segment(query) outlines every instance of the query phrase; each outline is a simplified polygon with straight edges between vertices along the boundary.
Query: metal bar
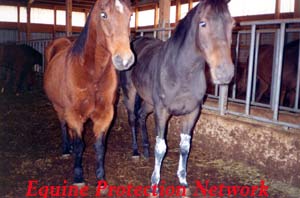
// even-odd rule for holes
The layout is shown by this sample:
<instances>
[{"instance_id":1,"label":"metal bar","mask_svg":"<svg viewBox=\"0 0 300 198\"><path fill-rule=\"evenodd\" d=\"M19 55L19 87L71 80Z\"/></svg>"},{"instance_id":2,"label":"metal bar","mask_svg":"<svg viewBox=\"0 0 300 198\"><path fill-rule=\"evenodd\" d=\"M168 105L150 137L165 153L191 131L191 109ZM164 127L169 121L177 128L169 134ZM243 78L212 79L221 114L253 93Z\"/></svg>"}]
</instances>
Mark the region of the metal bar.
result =
<instances>
[{"instance_id":1,"label":"metal bar","mask_svg":"<svg viewBox=\"0 0 300 198\"><path fill-rule=\"evenodd\" d=\"M256 37L255 52L254 69L253 76L252 93L252 102L255 102L256 100L256 87L257 75L258 59L259 46L260 38L260 34L258 31Z\"/></svg>"},{"instance_id":2,"label":"metal bar","mask_svg":"<svg viewBox=\"0 0 300 198\"><path fill-rule=\"evenodd\" d=\"M280 50L280 30L276 30L275 35L274 47L273 54L272 71L271 88L270 95L270 99L269 104L271 104L271 107L273 111L275 108L275 96L274 98L276 91L276 86L275 81L276 83L276 77L278 74L278 69L277 65L279 64L278 59L280 51L279 48Z\"/></svg>"},{"instance_id":3,"label":"metal bar","mask_svg":"<svg viewBox=\"0 0 300 198\"><path fill-rule=\"evenodd\" d=\"M241 27L242 26L253 25L270 25L275 24L290 23L288 24L293 23L300 23L300 19L294 18L296 19L291 18L289 19L284 19L268 20L262 20L252 21L240 22Z\"/></svg>"},{"instance_id":4,"label":"metal bar","mask_svg":"<svg viewBox=\"0 0 300 198\"><path fill-rule=\"evenodd\" d=\"M153 34L154 38L157 38L157 31L154 31Z\"/></svg>"},{"instance_id":5,"label":"metal bar","mask_svg":"<svg viewBox=\"0 0 300 198\"><path fill-rule=\"evenodd\" d=\"M232 115L246 118L254 120L271 124L279 125L285 127L291 128L300 129L300 124L296 124L279 121L276 121L261 117L252 115L247 115L243 113L236 112L228 110L227 109L226 113ZM205 105L202 105L203 108L209 110L215 111L219 111L219 108L209 106Z\"/></svg>"},{"instance_id":6,"label":"metal bar","mask_svg":"<svg viewBox=\"0 0 300 198\"><path fill-rule=\"evenodd\" d=\"M298 65L297 76L297 80L296 91L295 100L294 109L296 110L298 109L300 104L299 103L300 82L300 41L299 39L298 58ZM299 35L300 37L300 34Z\"/></svg>"},{"instance_id":7,"label":"metal bar","mask_svg":"<svg viewBox=\"0 0 300 198\"><path fill-rule=\"evenodd\" d=\"M227 108L228 91L228 85L220 85L219 103L220 116L221 115L225 115Z\"/></svg>"},{"instance_id":8,"label":"metal bar","mask_svg":"<svg viewBox=\"0 0 300 198\"><path fill-rule=\"evenodd\" d=\"M256 30L256 26L254 23L251 27L251 37L250 50L249 55L248 72L247 89L246 98L246 102L245 111L246 115L248 115L250 114L250 110L251 90L252 81L253 65L254 51L255 43L255 39L256 33L255 35Z\"/></svg>"},{"instance_id":9,"label":"metal bar","mask_svg":"<svg viewBox=\"0 0 300 198\"><path fill-rule=\"evenodd\" d=\"M234 62L235 68L235 79L232 90L232 98L236 99L234 98L236 98L237 86L236 82L237 80L236 76L237 72L237 69L239 57L239 50L240 38L240 34L239 31L237 34L237 38L235 52L236 52L235 55L236 55L235 58L235 64Z\"/></svg>"},{"instance_id":10,"label":"metal bar","mask_svg":"<svg viewBox=\"0 0 300 198\"><path fill-rule=\"evenodd\" d=\"M215 94L214 92L215 96L217 96L218 98L219 92L218 94L219 90L219 86L218 85L214 85L215 90Z\"/></svg>"},{"instance_id":11,"label":"metal bar","mask_svg":"<svg viewBox=\"0 0 300 198\"><path fill-rule=\"evenodd\" d=\"M227 114L229 114L233 115L247 118L263 122L273 124L281 125L281 126L293 128L300 129L300 124L296 124L279 121L276 121L261 117L252 115L246 115L242 113L235 112L227 110Z\"/></svg>"},{"instance_id":12,"label":"metal bar","mask_svg":"<svg viewBox=\"0 0 300 198\"><path fill-rule=\"evenodd\" d=\"M280 41L279 48L278 65L278 72L277 76L274 76L278 78L275 81L275 86L274 111L273 118L274 120L278 120L279 105L280 95L281 78L282 72L283 54L284 46L285 32L285 28L286 24L285 23L281 23L280 28Z\"/></svg>"}]
</instances>

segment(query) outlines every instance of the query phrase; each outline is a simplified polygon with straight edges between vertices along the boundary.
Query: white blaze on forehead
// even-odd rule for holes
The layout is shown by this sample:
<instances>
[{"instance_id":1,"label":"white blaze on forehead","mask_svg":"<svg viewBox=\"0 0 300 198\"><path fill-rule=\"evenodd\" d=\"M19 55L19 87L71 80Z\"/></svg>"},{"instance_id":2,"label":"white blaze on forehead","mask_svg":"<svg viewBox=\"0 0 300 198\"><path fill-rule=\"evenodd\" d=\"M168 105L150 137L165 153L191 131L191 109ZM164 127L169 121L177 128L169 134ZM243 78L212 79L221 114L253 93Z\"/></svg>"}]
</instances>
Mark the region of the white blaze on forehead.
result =
<instances>
[{"instance_id":1,"label":"white blaze on forehead","mask_svg":"<svg viewBox=\"0 0 300 198\"><path fill-rule=\"evenodd\" d=\"M124 12L124 7L122 3L121 4L120 0L115 0L115 5L118 11L122 13Z\"/></svg>"}]
</instances>

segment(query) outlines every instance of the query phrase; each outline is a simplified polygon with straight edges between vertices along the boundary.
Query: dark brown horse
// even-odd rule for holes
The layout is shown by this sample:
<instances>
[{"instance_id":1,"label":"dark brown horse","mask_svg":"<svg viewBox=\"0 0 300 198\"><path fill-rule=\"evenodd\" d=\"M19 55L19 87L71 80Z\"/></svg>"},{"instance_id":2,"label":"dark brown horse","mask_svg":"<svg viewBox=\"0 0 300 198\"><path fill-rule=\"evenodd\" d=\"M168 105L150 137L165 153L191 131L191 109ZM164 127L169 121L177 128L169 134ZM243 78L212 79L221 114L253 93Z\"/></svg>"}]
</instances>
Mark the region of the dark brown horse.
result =
<instances>
[{"instance_id":1,"label":"dark brown horse","mask_svg":"<svg viewBox=\"0 0 300 198\"><path fill-rule=\"evenodd\" d=\"M166 151L165 134L167 126L167 122L171 115L179 116L183 116L183 126L181 134L180 149L180 156L177 174L181 185L187 187L186 174L186 165L190 147L190 142L192 130L198 118L200 108L206 89L206 81L204 71L205 61L209 64L212 81L216 84L226 84L230 82L234 73L234 67L232 62L230 49L233 20L228 10L227 1L223 0L203 0L194 8L190 11L184 19L180 21L172 37L165 42L156 39L146 38L141 38L132 42L137 61L134 67L130 70L125 72L121 72L121 83L124 92L125 102L128 111L129 123L131 127L133 135L133 154L138 155L136 139L136 122L138 122L142 130L144 151L145 156L148 157L149 153L148 149L149 145L146 128L146 118L148 114L154 111L156 136L155 155L155 165L151 180L152 190L153 192L159 183L161 164Z\"/></svg>"},{"instance_id":2,"label":"dark brown horse","mask_svg":"<svg viewBox=\"0 0 300 198\"><path fill-rule=\"evenodd\" d=\"M23 85L28 78L34 78L34 73L33 69L35 64L43 65L43 61L42 54L33 48L27 45L6 44L4 45L0 45L0 65L6 67L7 71L5 77L5 81L3 86L1 89L2 94L6 90L8 86L11 81L13 82L13 90L16 94L21 91ZM33 82L29 82L29 86L32 86ZM15 75L12 74L15 73Z\"/></svg>"},{"instance_id":3,"label":"dark brown horse","mask_svg":"<svg viewBox=\"0 0 300 198\"><path fill-rule=\"evenodd\" d=\"M297 77L298 64L299 50L299 40L298 40L285 44L284 51L283 60L281 84L280 103L282 105L289 106L293 106L295 102L295 98ZM258 66L257 73L257 77L259 85L257 91L257 96L256 101L262 101L265 94L269 92L270 93L272 78L273 58L269 57L273 57L274 47L271 45L261 45L259 49Z\"/></svg>"},{"instance_id":4,"label":"dark brown horse","mask_svg":"<svg viewBox=\"0 0 300 198\"><path fill-rule=\"evenodd\" d=\"M74 183L78 185L84 183L82 164L82 156L84 148L84 143L82 139L82 134L84 129L83 125L89 118L94 122L93 131L96 138L95 148L97 165L96 176L98 180L105 180L104 167L105 139L106 133L114 116L114 105L117 86L117 77L115 69L122 70L127 69L134 63L134 56L130 49L129 36L129 22L131 14L129 3L122 0L97 0L93 8L90 13L84 28L79 37L76 41L72 43L65 39L60 39L52 43L47 49L48 63L45 74L44 81L44 88L58 115L61 125L63 136L63 153L68 154L70 150L70 144L67 133L67 126L69 130L69 134L73 137L73 150L75 158L74 173Z\"/></svg>"}]
</instances>

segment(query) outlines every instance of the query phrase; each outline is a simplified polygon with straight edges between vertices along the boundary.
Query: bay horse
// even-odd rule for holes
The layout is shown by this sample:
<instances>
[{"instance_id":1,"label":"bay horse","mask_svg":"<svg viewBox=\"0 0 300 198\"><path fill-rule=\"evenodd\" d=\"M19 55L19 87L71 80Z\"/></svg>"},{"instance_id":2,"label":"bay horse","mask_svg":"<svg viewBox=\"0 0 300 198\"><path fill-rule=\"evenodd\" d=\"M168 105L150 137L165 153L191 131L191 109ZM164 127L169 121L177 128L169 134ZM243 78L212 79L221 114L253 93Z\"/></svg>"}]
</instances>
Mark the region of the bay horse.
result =
<instances>
[{"instance_id":1,"label":"bay horse","mask_svg":"<svg viewBox=\"0 0 300 198\"><path fill-rule=\"evenodd\" d=\"M8 87L9 84L12 80L13 86L13 90L17 95L22 89L22 87L27 80L28 86L29 87L33 85L34 73L33 69L35 64L43 65L43 58L42 54L30 46L23 44L19 45L15 44L4 44L0 46L0 65L6 67L7 69L5 76L4 84L1 89L1 93L4 93ZM31 82L28 81L30 79ZM12 74L15 73L15 75Z\"/></svg>"},{"instance_id":2,"label":"bay horse","mask_svg":"<svg viewBox=\"0 0 300 198\"><path fill-rule=\"evenodd\" d=\"M227 4L228 1L222 0L201 0L198 5L189 12L185 18L180 21L174 33L166 42L157 39L141 37L132 42L132 48L136 56L136 63L130 70L121 72L120 77L122 87L124 95L124 102L128 112L128 117L133 136L133 155L138 155L136 136L136 126L138 122L141 127L144 151L144 156L149 157L149 144L146 127L146 117L154 111L156 137L155 152L155 164L151 179L152 190L159 184L161 164L166 152L165 134L168 121L171 115L179 116L183 116L183 124L180 143L180 153L179 164L177 174L181 185L187 187L186 174L186 165L190 147L191 134L199 115L201 105L206 89L206 81L204 72L205 60L209 65L212 79L215 84L226 84L230 82L234 73L234 68L231 57L231 35L234 21L229 12Z\"/></svg>"},{"instance_id":3,"label":"bay horse","mask_svg":"<svg viewBox=\"0 0 300 198\"><path fill-rule=\"evenodd\" d=\"M56 111L61 124L61 128L63 136L63 154L69 154L71 145L68 134L72 137L73 151L75 159L74 170L74 183L79 186L84 184L82 161L82 157L84 149L84 143L82 137L85 122L90 118L93 122L93 132L96 138L95 146L97 167L96 170L96 176L98 180L105 180L104 163L105 144L106 134L114 115L114 107L117 85L117 75L115 69L120 70L128 69L134 63L134 56L130 48L129 31L129 25L130 17L132 12L128 1L122 0L97 0L94 5L90 13L86 23L81 33L76 41L70 42L65 39L60 39L50 44L47 48L48 59L44 79L44 89L53 106Z\"/></svg>"}]
</instances>

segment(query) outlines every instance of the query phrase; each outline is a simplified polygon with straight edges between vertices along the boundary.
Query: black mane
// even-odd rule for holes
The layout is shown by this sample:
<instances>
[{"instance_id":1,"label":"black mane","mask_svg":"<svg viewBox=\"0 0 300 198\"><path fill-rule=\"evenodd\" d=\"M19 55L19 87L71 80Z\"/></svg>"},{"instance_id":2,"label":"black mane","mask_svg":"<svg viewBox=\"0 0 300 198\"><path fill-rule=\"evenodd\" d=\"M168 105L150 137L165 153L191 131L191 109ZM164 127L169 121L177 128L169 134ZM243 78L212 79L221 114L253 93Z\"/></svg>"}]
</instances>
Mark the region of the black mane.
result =
<instances>
[{"instance_id":1,"label":"black mane","mask_svg":"<svg viewBox=\"0 0 300 198\"><path fill-rule=\"evenodd\" d=\"M191 27L193 18L196 12L199 5L199 4L191 10L182 20L180 20L179 24L177 26L173 35L173 37L175 41L181 38L185 38L190 27Z\"/></svg>"},{"instance_id":2,"label":"black mane","mask_svg":"<svg viewBox=\"0 0 300 198\"><path fill-rule=\"evenodd\" d=\"M79 54L83 52L85 44L87 39L89 26L91 15L91 14L93 10L93 8L92 8L90 13L85 24L85 25L76 41L75 41L71 52L74 54Z\"/></svg>"}]
</instances>

